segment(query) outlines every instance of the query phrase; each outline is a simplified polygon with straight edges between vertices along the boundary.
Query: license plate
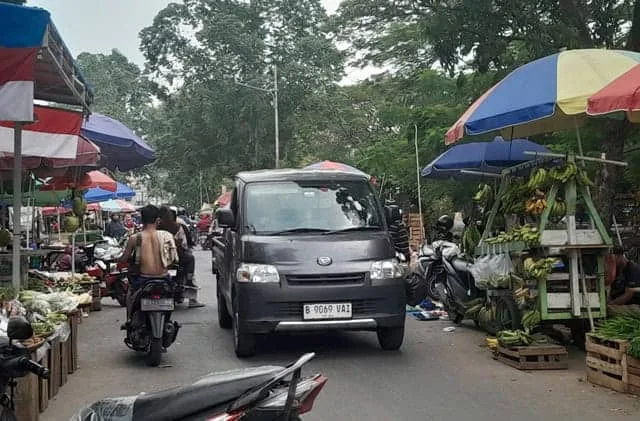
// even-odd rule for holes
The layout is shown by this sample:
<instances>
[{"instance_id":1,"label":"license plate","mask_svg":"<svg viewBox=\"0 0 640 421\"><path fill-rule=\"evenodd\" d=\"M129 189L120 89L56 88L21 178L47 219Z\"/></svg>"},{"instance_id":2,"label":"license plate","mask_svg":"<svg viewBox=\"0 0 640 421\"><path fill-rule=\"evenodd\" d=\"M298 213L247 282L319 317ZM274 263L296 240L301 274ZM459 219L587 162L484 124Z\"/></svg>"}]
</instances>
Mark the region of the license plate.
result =
<instances>
[{"instance_id":1,"label":"license plate","mask_svg":"<svg viewBox=\"0 0 640 421\"><path fill-rule=\"evenodd\" d=\"M314 304L303 304L303 320L345 319L352 318L352 308L351 303L318 303Z\"/></svg>"},{"instance_id":2,"label":"license plate","mask_svg":"<svg viewBox=\"0 0 640 421\"><path fill-rule=\"evenodd\" d=\"M141 311L170 311L174 310L174 300L169 298L163 299L152 299L143 298L141 301Z\"/></svg>"},{"instance_id":3,"label":"license plate","mask_svg":"<svg viewBox=\"0 0 640 421\"><path fill-rule=\"evenodd\" d=\"M169 270L169 274L171 277L175 277L177 274L177 270Z\"/></svg>"}]
</instances>

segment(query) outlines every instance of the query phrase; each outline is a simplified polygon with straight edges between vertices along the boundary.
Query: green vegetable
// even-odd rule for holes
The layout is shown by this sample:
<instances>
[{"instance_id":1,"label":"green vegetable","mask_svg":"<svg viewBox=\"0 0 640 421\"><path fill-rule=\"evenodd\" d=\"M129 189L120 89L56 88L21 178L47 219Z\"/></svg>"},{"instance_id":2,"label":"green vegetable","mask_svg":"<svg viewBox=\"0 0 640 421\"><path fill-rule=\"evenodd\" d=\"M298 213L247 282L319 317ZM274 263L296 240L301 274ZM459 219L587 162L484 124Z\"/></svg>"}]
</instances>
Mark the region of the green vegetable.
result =
<instances>
[{"instance_id":1,"label":"green vegetable","mask_svg":"<svg viewBox=\"0 0 640 421\"><path fill-rule=\"evenodd\" d=\"M596 332L599 336L610 339L628 340L630 346L627 351L627 354L636 358L640 358L640 318L628 316L620 316L609 319L599 326Z\"/></svg>"}]
</instances>

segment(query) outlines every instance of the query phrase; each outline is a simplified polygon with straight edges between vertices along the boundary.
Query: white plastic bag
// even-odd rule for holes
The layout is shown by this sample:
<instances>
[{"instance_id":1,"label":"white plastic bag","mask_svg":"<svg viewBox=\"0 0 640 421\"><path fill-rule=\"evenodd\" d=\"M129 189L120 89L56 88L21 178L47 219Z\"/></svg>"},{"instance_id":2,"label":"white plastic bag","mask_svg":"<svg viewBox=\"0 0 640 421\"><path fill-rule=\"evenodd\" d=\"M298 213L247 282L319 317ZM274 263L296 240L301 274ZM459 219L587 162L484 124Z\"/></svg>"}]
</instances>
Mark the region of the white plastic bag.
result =
<instances>
[{"instance_id":1,"label":"white plastic bag","mask_svg":"<svg viewBox=\"0 0 640 421\"><path fill-rule=\"evenodd\" d=\"M498 254L493 254L480 257L471 267L471 271L477 288L482 289L487 289L488 287L497 288L505 288L509 286L509 278L513 267L509 253L500 253Z\"/></svg>"}]
</instances>

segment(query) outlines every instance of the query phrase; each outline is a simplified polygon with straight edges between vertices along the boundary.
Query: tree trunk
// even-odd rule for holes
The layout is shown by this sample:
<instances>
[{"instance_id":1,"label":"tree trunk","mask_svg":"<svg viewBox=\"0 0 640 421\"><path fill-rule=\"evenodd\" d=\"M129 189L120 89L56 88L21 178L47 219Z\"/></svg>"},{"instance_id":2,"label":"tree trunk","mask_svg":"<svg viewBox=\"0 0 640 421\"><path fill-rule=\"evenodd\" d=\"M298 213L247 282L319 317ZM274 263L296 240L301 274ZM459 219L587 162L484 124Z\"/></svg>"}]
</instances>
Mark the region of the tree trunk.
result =
<instances>
[{"instance_id":1,"label":"tree trunk","mask_svg":"<svg viewBox=\"0 0 640 421\"><path fill-rule=\"evenodd\" d=\"M592 190L593 197L595 204L606 227L610 227L613 222L613 217L615 209L613 197L615 196L617 181L622 167L611 165L603 164L597 174L595 180L596 185ZM604 132L606 136L602 144L602 152L606 154L606 159L613 160L623 160L623 152L626 134L628 131L629 123L625 121L612 121L607 124L607 128Z\"/></svg>"}]
</instances>

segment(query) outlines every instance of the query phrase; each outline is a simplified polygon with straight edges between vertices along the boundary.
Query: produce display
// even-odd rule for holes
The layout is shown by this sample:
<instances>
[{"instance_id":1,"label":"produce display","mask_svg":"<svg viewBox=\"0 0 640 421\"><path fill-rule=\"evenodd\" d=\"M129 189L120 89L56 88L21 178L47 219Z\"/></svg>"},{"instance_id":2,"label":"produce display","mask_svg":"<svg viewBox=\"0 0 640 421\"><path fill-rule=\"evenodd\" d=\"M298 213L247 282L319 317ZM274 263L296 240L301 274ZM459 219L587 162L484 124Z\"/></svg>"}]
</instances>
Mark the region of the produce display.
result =
<instances>
[{"instance_id":1,"label":"produce display","mask_svg":"<svg viewBox=\"0 0 640 421\"><path fill-rule=\"evenodd\" d=\"M516 330L512 331L508 330L500 331L496 337L497 338L486 338L487 346L491 349L496 349L498 345L507 348L517 346L541 345L548 344L554 344L555 342L546 335L538 333L534 334L521 330Z\"/></svg>"},{"instance_id":2,"label":"produce display","mask_svg":"<svg viewBox=\"0 0 640 421\"><path fill-rule=\"evenodd\" d=\"M4 228L0 230L0 247L4 248L11 244L12 240L13 237L11 232L5 228Z\"/></svg>"},{"instance_id":3,"label":"produce display","mask_svg":"<svg viewBox=\"0 0 640 421\"><path fill-rule=\"evenodd\" d=\"M593 185L582 165L576 165L575 156L570 155L559 165L553 166L557 161L543 159L503 171L499 191L486 184L480 184L472 199L475 205L474 214L480 212L485 228L484 234L480 235L469 226L462 235L463 250L477 256L471 269L477 289L489 291L484 302L467 306L466 316L488 332L497 334L496 329L503 330L504 343L531 344L529 337L541 331L543 321L553 320L560 324L564 320L588 317L573 308L578 291L574 291L570 280L573 273L584 273L571 268L579 259L569 257L571 253L581 253L582 244L571 243L571 248L562 247L569 238L588 239L589 254L583 258L588 278L596 280L596 289L589 283L592 292L604 287L602 275L593 272L602 256L598 254L597 233L602 238L602 254L611 241L589 196L588 186ZM577 218L565 218L569 211L573 213L580 216L586 213L592 220L590 226L577 225ZM553 310L549 310L548 296L555 293ZM591 313L595 319L605 315L596 308ZM558 307L558 302L567 303L565 307ZM560 276L550 277L555 272ZM541 297L540 291L546 291ZM572 238L570 232L576 233Z\"/></svg>"},{"instance_id":4,"label":"produce display","mask_svg":"<svg viewBox=\"0 0 640 421\"><path fill-rule=\"evenodd\" d=\"M640 358L640 318L636 315L620 315L609 319L604 322L597 328L596 333L599 336L605 339L612 339L625 340L629 342L629 346L627 350L627 354L636 358Z\"/></svg>"}]
</instances>

